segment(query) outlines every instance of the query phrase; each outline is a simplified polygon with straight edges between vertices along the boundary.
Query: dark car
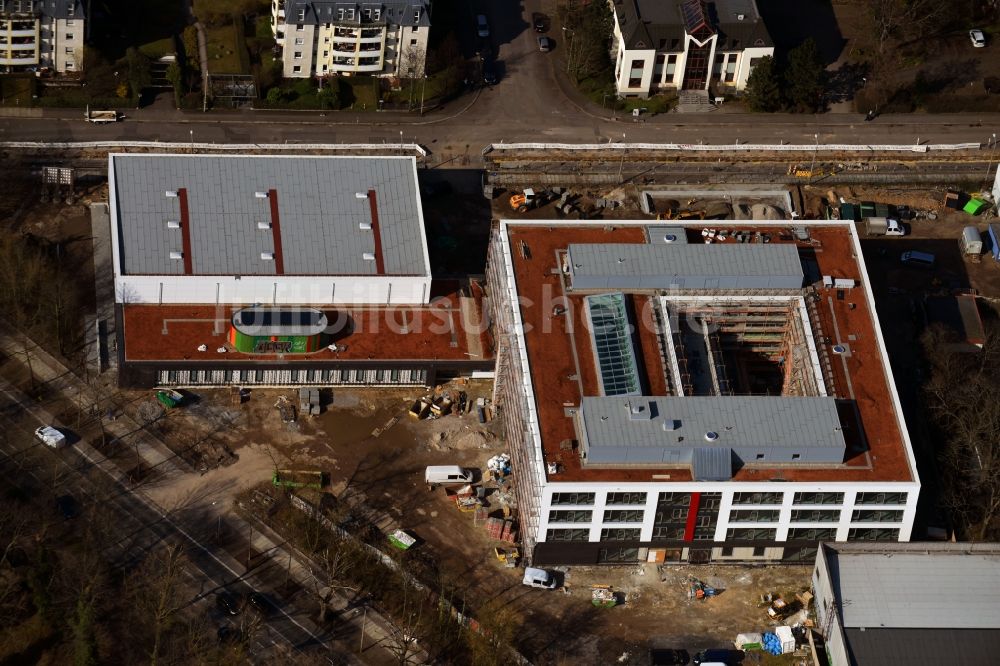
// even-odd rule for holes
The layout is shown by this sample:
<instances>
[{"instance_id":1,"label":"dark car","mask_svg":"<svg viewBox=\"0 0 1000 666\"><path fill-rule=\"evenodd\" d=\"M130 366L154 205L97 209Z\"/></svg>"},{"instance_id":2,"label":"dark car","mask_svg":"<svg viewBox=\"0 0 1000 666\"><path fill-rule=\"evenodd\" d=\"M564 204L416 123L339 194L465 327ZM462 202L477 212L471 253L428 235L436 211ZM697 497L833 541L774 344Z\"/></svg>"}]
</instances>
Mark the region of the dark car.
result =
<instances>
[{"instance_id":1,"label":"dark car","mask_svg":"<svg viewBox=\"0 0 1000 666\"><path fill-rule=\"evenodd\" d=\"M721 663L730 666L738 666L743 663L745 653L740 650L721 648L723 649L709 649L699 652L693 657L692 662L695 666L705 663Z\"/></svg>"},{"instance_id":2,"label":"dark car","mask_svg":"<svg viewBox=\"0 0 1000 666\"><path fill-rule=\"evenodd\" d=\"M545 14L539 13L533 13L532 17L533 25L535 31L541 33L547 32L550 24L549 19Z\"/></svg>"},{"instance_id":3,"label":"dark car","mask_svg":"<svg viewBox=\"0 0 1000 666\"><path fill-rule=\"evenodd\" d=\"M488 66L483 71L483 83L489 86L496 85L498 82L498 77L494 69Z\"/></svg>"},{"instance_id":4,"label":"dark car","mask_svg":"<svg viewBox=\"0 0 1000 666\"><path fill-rule=\"evenodd\" d=\"M682 666L687 665L690 661L690 657L687 650L675 649L650 649L650 660L651 666Z\"/></svg>"},{"instance_id":5,"label":"dark car","mask_svg":"<svg viewBox=\"0 0 1000 666\"><path fill-rule=\"evenodd\" d=\"M58 510L64 519L68 520L74 518L79 515L79 504L72 495L64 495L56 498L56 505Z\"/></svg>"},{"instance_id":6,"label":"dark car","mask_svg":"<svg viewBox=\"0 0 1000 666\"><path fill-rule=\"evenodd\" d=\"M236 597L227 592L223 591L216 595L216 604L218 609L224 613L230 615L238 615L241 611L241 607Z\"/></svg>"},{"instance_id":7,"label":"dark car","mask_svg":"<svg viewBox=\"0 0 1000 666\"><path fill-rule=\"evenodd\" d=\"M269 598L265 595L259 592L251 592L246 596L247 605L263 617L269 616L273 607Z\"/></svg>"}]
</instances>

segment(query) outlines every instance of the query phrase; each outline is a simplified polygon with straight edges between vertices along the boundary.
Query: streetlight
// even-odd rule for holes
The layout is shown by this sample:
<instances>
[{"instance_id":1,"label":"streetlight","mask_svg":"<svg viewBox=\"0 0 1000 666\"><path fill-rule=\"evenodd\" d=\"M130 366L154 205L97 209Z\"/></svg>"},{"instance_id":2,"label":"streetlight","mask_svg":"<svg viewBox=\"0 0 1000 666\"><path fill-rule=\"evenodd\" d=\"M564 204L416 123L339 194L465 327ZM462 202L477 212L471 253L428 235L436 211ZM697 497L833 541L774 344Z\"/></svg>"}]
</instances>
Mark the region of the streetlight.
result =
<instances>
[{"instance_id":1,"label":"streetlight","mask_svg":"<svg viewBox=\"0 0 1000 666\"><path fill-rule=\"evenodd\" d=\"M626 141L626 134L624 131L622 135L623 139L623 147L618 176L620 184L622 182L623 166L626 150L625 139Z\"/></svg>"},{"instance_id":2,"label":"streetlight","mask_svg":"<svg viewBox=\"0 0 1000 666\"><path fill-rule=\"evenodd\" d=\"M194 150L193 133L193 128L189 130L190 138L190 142L192 152Z\"/></svg>"},{"instance_id":3,"label":"streetlight","mask_svg":"<svg viewBox=\"0 0 1000 666\"><path fill-rule=\"evenodd\" d=\"M400 147L400 154L402 155L404 151L403 144L403 130L399 130L400 139L399 143Z\"/></svg>"},{"instance_id":4,"label":"streetlight","mask_svg":"<svg viewBox=\"0 0 1000 666\"><path fill-rule=\"evenodd\" d=\"M421 117L424 113L424 103L425 97L426 83L428 78L428 74L424 74L423 77L421 93L420 112Z\"/></svg>"},{"instance_id":5,"label":"streetlight","mask_svg":"<svg viewBox=\"0 0 1000 666\"><path fill-rule=\"evenodd\" d=\"M814 152L812 158L812 163L809 174L808 178L808 182L812 183L811 182L815 166L816 154L818 150L818 133L814 133L814 137L815 143Z\"/></svg>"},{"instance_id":6,"label":"streetlight","mask_svg":"<svg viewBox=\"0 0 1000 666\"><path fill-rule=\"evenodd\" d=\"M988 142L990 147L990 151L987 170L986 171L986 178L988 182L988 180L990 171L992 167L992 162L995 150L996 144L996 133L992 133L992 139Z\"/></svg>"}]
</instances>

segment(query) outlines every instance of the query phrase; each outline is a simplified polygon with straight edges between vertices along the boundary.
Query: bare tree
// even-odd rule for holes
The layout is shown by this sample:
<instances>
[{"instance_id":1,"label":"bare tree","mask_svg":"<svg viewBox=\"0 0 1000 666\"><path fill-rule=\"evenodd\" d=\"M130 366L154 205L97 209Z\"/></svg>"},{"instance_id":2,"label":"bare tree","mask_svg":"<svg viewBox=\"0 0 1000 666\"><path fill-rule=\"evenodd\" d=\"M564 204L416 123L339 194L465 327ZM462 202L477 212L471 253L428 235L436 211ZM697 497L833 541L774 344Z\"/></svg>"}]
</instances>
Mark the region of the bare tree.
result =
<instances>
[{"instance_id":1,"label":"bare tree","mask_svg":"<svg viewBox=\"0 0 1000 666\"><path fill-rule=\"evenodd\" d=\"M176 544L168 544L150 554L138 570L127 582L130 593L131 604L136 614L136 620L149 631L148 657L151 665L155 666L160 659L165 635L175 623L178 612L187 604L187 596L183 588L184 571L188 564L188 559L183 549Z\"/></svg>"}]
</instances>

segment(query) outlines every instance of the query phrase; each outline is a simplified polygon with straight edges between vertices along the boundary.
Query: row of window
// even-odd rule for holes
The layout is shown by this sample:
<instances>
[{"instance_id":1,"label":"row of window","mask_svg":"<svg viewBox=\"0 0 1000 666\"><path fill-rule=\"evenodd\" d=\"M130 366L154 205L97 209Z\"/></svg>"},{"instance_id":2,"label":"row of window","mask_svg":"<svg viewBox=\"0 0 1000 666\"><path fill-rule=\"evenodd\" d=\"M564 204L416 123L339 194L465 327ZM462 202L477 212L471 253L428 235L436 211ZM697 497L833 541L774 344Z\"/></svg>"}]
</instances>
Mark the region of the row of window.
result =
<instances>
[{"instance_id":1,"label":"row of window","mask_svg":"<svg viewBox=\"0 0 1000 666\"><path fill-rule=\"evenodd\" d=\"M844 501L844 492L795 492L793 498L793 505L842 505ZM891 492L861 492L856 494L855 505L904 505L907 500L907 493ZM782 505L783 492L738 492L733 495L733 505ZM594 505L596 493L553 493L552 505ZM642 505L646 503L647 494L640 492L608 492L606 499L606 505ZM675 505L688 506L690 502L690 493L660 493L659 502ZM706 505L703 499L702 506ZM745 513L739 511L733 513Z\"/></svg>"},{"instance_id":2,"label":"row of window","mask_svg":"<svg viewBox=\"0 0 1000 666\"><path fill-rule=\"evenodd\" d=\"M851 515L851 522L903 522L903 510L881 509L854 510ZM795 523L810 522L840 522L841 510L792 510L791 521ZM730 512L729 522L777 522L779 518L779 510L764 509L766 510L734 510ZM549 513L549 522L556 523L572 522L577 523L588 523L592 521L592 510L554 510ZM643 522L643 510L605 510L603 516L603 522ZM667 509L670 514L658 515L658 522L666 523L686 520L687 510L680 508ZM695 526L699 526L704 517L700 517Z\"/></svg>"},{"instance_id":3,"label":"row of window","mask_svg":"<svg viewBox=\"0 0 1000 666\"><path fill-rule=\"evenodd\" d=\"M899 528L852 528L848 530L847 541L899 541ZM761 541L776 542L776 529L768 528L729 528L726 533L726 541ZM831 541L837 538L837 530L833 528L796 528L788 531L787 541ZM585 542L589 540L590 529L585 528L552 528L547 530L546 541L564 541ZM600 541L640 541L641 530L637 528L606 528L601 530ZM653 535L653 540L683 540L683 530Z\"/></svg>"},{"instance_id":4,"label":"row of window","mask_svg":"<svg viewBox=\"0 0 1000 666\"><path fill-rule=\"evenodd\" d=\"M362 8L360 12L360 18L365 21L377 21L381 20L381 7L374 8ZM337 9L336 20L341 21L353 21L356 15L354 7L341 7ZM297 29L301 29L306 18L306 8L300 8L297 14ZM419 23L421 16L421 8L414 8L413 19L413 23ZM401 21L403 16L402 11L398 14ZM326 27L329 28L331 24L327 22Z\"/></svg>"}]
</instances>

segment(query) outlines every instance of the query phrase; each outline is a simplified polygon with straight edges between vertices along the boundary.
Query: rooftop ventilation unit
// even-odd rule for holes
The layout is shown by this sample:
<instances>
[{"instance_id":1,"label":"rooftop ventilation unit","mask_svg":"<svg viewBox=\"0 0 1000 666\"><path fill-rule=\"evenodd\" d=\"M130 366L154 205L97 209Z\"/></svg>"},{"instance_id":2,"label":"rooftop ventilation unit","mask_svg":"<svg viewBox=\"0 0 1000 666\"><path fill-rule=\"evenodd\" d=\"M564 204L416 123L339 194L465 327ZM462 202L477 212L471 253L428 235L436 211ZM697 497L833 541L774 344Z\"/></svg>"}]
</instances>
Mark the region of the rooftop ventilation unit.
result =
<instances>
[{"instance_id":1,"label":"rooftop ventilation unit","mask_svg":"<svg viewBox=\"0 0 1000 666\"><path fill-rule=\"evenodd\" d=\"M669 432L678 430L680 427L680 422L675 419L666 419L663 421L662 428L663 430Z\"/></svg>"},{"instance_id":2,"label":"rooftop ventilation unit","mask_svg":"<svg viewBox=\"0 0 1000 666\"><path fill-rule=\"evenodd\" d=\"M737 19L738 21L742 21L745 20L745 14L737 14Z\"/></svg>"},{"instance_id":3,"label":"rooftop ventilation unit","mask_svg":"<svg viewBox=\"0 0 1000 666\"><path fill-rule=\"evenodd\" d=\"M171 190L165 192L165 196L168 198L177 198L178 196L178 192L176 191Z\"/></svg>"},{"instance_id":4,"label":"rooftop ventilation unit","mask_svg":"<svg viewBox=\"0 0 1000 666\"><path fill-rule=\"evenodd\" d=\"M268 252L262 252L260 255L261 260L266 261L273 261L274 259L274 253Z\"/></svg>"},{"instance_id":5,"label":"rooftop ventilation unit","mask_svg":"<svg viewBox=\"0 0 1000 666\"><path fill-rule=\"evenodd\" d=\"M183 260L183 252L179 251L169 251L169 258L172 260Z\"/></svg>"},{"instance_id":6,"label":"rooftop ventilation unit","mask_svg":"<svg viewBox=\"0 0 1000 666\"><path fill-rule=\"evenodd\" d=\"M260 230L270 230L271 228L271 223L270 223L266 221L258 221L257 224L257 228Z\"/></svg>"},{"instance_id":7,"label":"rooftop ventilation unit","mask_svg":"<svg viewBox=\"0 0 1000 666\"><path fill-rule=\"evenodd\" d=\"M719 438L719 434L713 431L707 431L704 436L705 440L711 442L717 441Z\"/></svg>"},{"instance_id":8,"label":"rooftop ventilation unit","mask_svg":"<svg viewBox=\"0 0 1000 666\"><path fill-rule=\"evenodd\" d=\"M354 196L358 199L367 199L369 195L365 192L356 192Z\"/></svg>"},{"instance_id":9,"label":"rooftop ventilation unit","mask_svg":"<svg viewBox=\"0 0 1000 666\"><path fill-rule=\"evenodd\" d=\"M373 228L370 222L363 221L359 223L359 229L363 231L369 231Z\"/></svg>"},{"instance_id":10,"label":"rooftop ventilation unit","mask_svg":"<svg viewBox=\"0 0 1000 666\"><path fill-rule=\"evenodd\" d=\"M170 229L179 229L181 226L180 222L175 220L168 220L166 223L167 228Z\"/></svg>"},{"instance_id":11,"label":"rooftop ventilation unit","mask_svg":"<svg viewBox=\"0 0 1000 666\"><path fill-rule=\"evenodd\" d=\"M663 238L664 242L667 243L673 243L677 241L677 236L674 234L665 234Z\"/></svg>"},{"instance_id":12,"label":"rooftop ventilation unit","mask_svg":"<svg viewBox=\"0 0 1000 666\"><path fill-rule=\"evenodd\" d=\"M627 403L629 414L629 419L632 421L646 421L651 420L652 416L649 406L641 404L637 404Z\"/></svg>"},{"instance_id":13,"label":"rooftop ventilation unit","mask_svg":"<svg viewBox=\"0 0 1000 666\"><path fill-rule=\"evenodd\" d=\"M254 198L262 199L266 199L269 197L269 193L265 191L256 191L254 195L256 197Z\"/></svg>"},{"instance_id":14,"label":"rooftop ventilation unit","mask_svg":"<svg viewBox=\"0 0 1000 666\"><path fill-rule=\"evenodd\" d=\"M375 261L375 254L373 253L363 253L363 259L366 261Z\"/></svg>"}]
</instances>

